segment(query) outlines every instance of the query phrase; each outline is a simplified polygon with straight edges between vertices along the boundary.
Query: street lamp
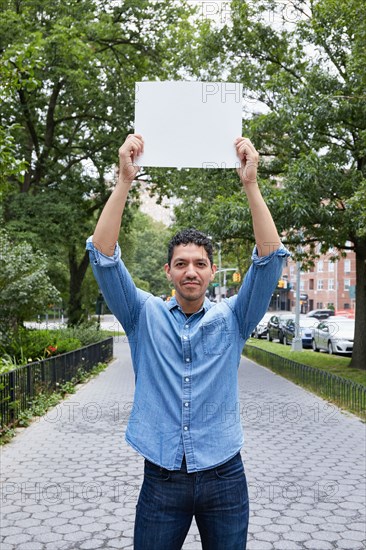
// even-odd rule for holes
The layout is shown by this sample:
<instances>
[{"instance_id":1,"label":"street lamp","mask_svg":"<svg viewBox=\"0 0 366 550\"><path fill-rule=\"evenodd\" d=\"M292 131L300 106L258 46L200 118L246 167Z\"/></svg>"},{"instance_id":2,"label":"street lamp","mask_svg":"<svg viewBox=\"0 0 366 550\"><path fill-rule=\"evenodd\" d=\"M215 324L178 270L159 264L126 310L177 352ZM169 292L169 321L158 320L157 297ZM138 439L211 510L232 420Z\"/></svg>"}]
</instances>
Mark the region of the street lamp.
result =
<instances>
[{"instance_id":1,"label":"street lamp","mask_svg":"<svg viewBox=\"0 0 366 550\"><path fill-rule=\"evenodd\" d=\"M296 265L296 289L295 312L295 336L292 341L292 348L291 346L292 351L302 351L302 342L300 326L300 284L301 264L299 260L297 260ZM299 244L298 248L298 252L302 251Z\"/></svg>"}]
</instances>

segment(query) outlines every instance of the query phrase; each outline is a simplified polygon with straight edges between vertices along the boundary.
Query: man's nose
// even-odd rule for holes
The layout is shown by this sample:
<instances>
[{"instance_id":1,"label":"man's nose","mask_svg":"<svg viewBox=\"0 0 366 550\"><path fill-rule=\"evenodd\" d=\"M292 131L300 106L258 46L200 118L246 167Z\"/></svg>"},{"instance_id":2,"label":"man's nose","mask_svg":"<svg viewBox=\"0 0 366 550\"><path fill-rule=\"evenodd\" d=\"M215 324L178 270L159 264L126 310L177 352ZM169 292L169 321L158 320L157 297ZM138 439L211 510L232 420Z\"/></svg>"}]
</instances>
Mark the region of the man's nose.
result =
<instances>
[{"instance_id":1,"label":"man's nose","mask_svg":"<svg viewBox=\"0 0 366 550\"><path fill-rule=\"evenodd\" d=\"M196 272L195 268L193 264L188 264L187 269L186 276L191 277L196 277Z\"/></svg>"}]
</instances>

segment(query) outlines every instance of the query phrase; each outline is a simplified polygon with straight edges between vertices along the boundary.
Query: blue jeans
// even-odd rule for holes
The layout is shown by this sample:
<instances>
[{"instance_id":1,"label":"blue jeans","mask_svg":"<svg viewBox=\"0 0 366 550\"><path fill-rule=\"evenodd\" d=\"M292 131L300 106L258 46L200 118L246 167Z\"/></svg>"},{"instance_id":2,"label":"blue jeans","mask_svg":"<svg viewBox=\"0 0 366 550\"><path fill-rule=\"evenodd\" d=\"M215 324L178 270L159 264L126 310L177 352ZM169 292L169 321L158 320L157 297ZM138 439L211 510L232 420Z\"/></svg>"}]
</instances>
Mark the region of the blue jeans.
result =
<instances>
[{"instance_id":1,"label":"blue jeans","mask_svg":"<svg viewBox=\"0 0 366 550\"><path fill-rule=\"evenodd\" d=\"M144 479L137 505L134 535L134 550L180 550L187 535L194 515L199 529L203 550L245 550L246 544L249 514L249 505L246 478L240 452L224 464L208 470L187 474L185 460L180 471L170 471L155 465L145 459Z\"/></svg>"}]
</instances>

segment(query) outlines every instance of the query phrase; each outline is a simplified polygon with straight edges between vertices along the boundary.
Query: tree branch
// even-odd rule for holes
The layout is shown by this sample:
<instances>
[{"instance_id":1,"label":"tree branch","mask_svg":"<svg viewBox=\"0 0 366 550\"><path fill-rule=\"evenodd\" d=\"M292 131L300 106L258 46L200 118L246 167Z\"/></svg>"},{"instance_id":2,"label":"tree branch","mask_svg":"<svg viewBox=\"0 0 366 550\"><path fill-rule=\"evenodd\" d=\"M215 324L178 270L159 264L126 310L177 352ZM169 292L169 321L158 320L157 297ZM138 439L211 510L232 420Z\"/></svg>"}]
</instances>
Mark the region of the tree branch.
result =
<instances>
[{"instance_id":1,"label":"tree branch","mask_svg":"<svg viewBox=\"0 0 366 550\"><path fill-rule=\"evenodd\" d=\"M45 145L45 147L48 151L52 144L56 122L54 118L54 115L59 94L65 82L64 80L60 80L55 86L51 95L46 120Z\"/></svg>"},{"instance_id":2,"label":"tree branch","mask_svg":"<svg viewBox=\"0 0 366 550\"><path fill-rule=\"evenodd\" d=\"M55 125L59 124L66 121L89 119L105 122L111 120L107 117L102 117L87 113L83 113L79 115L72 115L57 119L54 121Z\"/></svg>"},{"instance_id":3,"label":"tree branch","mask_svg":"<svg viewBox=\"0 0 366 550\"><path fill-rule=\"evenodd\" d=\"M39 142L35 127L32 120L31 112L28 105L26 95L23 89L21 87L18 91L18 96L19 94L20 101L25 118L26 123L32 140L37 157L39 156L40 152L39 146Z\"/></svg>"},{"instance_id":4,"label":"tree branch","mask_svg":"<svg viewBox=\"0 0 366 550\"><path fill-rule=\"evenodd\" d=\"M55 128L55 124L54 115L56 107L59 94L65 82L64 80L61 80L55 84L55 85L51 95L48 107L46 119L46 126L45 131L44 146L42 152L37 160L34 179L34 183L38 184L42 178L45 164L45 162L49 156L53 142Z\"/></svg>"},{"instance_id":5,"label":"tree branch","mask_svg":"<svg viewBox=\"0 0 366 550\"><path fill-rule=\"evenodd\" d=\"M294 70L288 67L277 59L268 55L259 55L259 59L273 63L277 65L300 81L303 82L302 76L297 74Z\"/></svg>"},{"instance_id":6,"label":"tree branch","mask_svg":"<svg viewBox=\"0 0 366 550\"><path fill-rule=\"evenodd\" d=\"M342 141L345 145L347 149L352 150L354 150L354 145L350 142L348 141L344 138L340 136L341 135L336 136L330 133L324 132L320 132L319 130L318 134L321 136L324 136L338 141ZM329 143L327 142L322 142L325 143Z\"/></svg>"}]
</instances>

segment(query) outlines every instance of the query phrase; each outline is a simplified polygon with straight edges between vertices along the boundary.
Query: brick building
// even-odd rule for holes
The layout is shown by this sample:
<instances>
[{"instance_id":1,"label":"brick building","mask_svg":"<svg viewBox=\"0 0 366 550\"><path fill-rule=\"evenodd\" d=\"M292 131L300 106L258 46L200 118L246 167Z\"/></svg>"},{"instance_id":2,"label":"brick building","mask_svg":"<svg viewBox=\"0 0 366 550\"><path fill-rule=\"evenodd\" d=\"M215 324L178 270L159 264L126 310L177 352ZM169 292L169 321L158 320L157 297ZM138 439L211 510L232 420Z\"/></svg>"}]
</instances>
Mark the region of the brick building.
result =
<instances>
[{"instance_id":1,"label":"brick building","mask_svg":"<svg viewBox=\"0 0 366 550\"><path fill-rule=\"evenodd\" d=\"M311 310L332 307L337 311L342 310L355 310L356 261L354 251L347 251L346 257L340 259L334 262L330 259L332 255L331 251L315 260L315 267L310 271L301 271L300 284L300 296L301 312L306 313ZM282 277L272 299L271 310L295 310L296 290L296 262L289 258L283 270Z\"/></svg>"}]
</instances>

